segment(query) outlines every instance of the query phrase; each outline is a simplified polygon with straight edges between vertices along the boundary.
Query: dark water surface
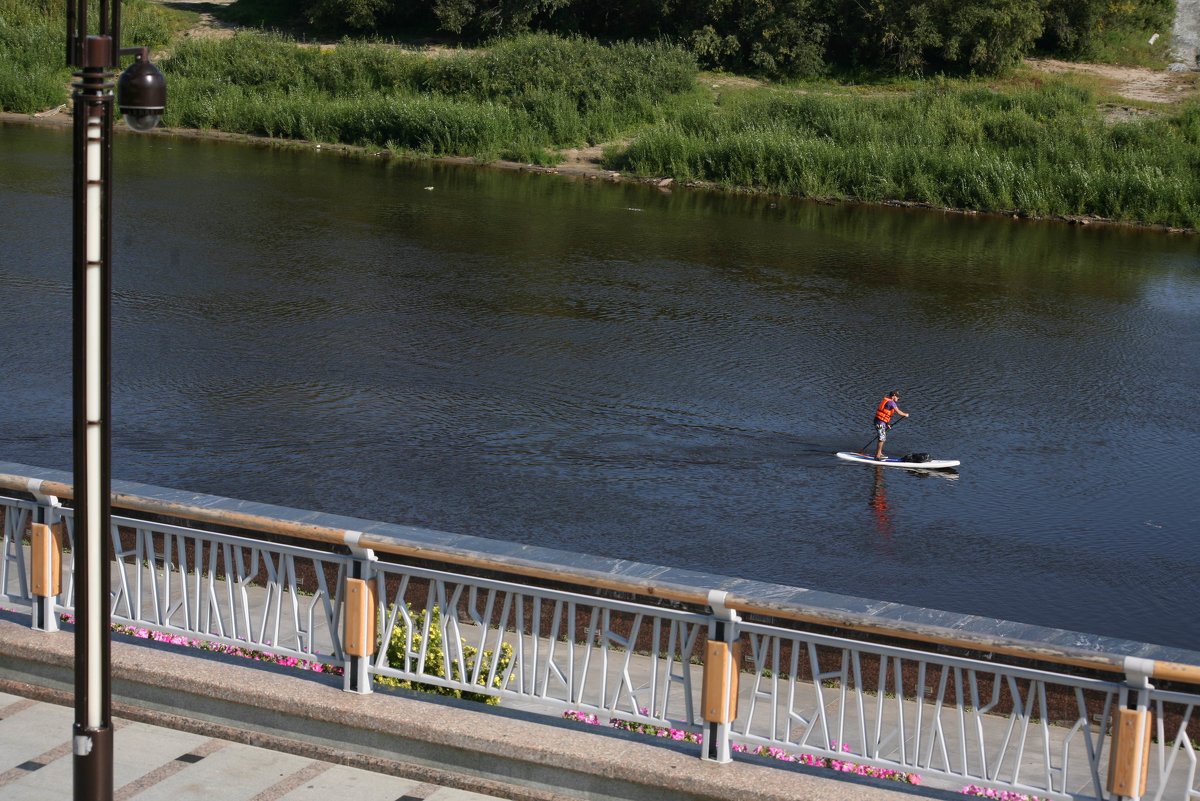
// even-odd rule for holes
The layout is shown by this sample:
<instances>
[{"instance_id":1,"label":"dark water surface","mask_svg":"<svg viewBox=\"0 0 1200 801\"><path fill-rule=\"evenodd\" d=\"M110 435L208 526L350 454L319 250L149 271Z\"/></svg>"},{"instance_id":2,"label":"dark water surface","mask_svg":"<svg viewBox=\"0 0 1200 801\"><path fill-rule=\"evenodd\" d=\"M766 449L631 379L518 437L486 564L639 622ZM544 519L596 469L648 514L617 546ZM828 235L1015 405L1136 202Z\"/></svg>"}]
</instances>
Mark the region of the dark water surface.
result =
<instances>
[{"instance_id":1,"label":"dark water surface","mask_svg":"<svg viewBox=\"0 0 1200 801\"><path fill-rule=\"evenodd\" d=\"M117 478L1181 646L1200 649L1200 238L875 208L832 207L433 165L405 165L166 138L119 136L115 152L114 474ZM70 140L67 132L0 126L0 459L70 470ZM831 454L865 444L874 405L892 387L913 417L894 431L890 453L919 450L964 461L951 478L842 463Z\"/></svg>"}]
</instances>

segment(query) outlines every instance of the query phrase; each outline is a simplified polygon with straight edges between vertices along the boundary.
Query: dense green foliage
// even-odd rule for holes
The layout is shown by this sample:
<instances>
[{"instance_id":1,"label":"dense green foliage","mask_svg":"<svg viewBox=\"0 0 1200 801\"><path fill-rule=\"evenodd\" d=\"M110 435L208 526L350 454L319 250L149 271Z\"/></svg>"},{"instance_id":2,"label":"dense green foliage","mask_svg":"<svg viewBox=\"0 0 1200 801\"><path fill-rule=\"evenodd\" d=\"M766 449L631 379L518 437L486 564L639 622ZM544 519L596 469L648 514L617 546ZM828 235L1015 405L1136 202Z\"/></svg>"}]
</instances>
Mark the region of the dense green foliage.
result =
<instances>
[{"instance_id":1,"label":"dense green foliage","mask_svg":"<svg viewBox=\"0 0 1200 801\"><path fill-rule=\"evenodd\" d=\"M1014 64L1031 49L1041 31L1040 0L897 0L872 3L856 15L857 2L840 0L836 14L842 20L857 19L857 24L844 24L836 28L837 52L844 52L843 65L861 66L900 74L917 74L929 70L963 72L997 73Z\"/></svg>"},{"instance_id":2,"label":"dense green foliage","mask_svg":"<svg viewBox=\"0 0 1200 801\"><path fill-rule=\"evenodd\" d=\"M627 129L659 119L678 97L695 91L695 60L680 50L664 46L622 44L607 48L588 40L529 35L498 42L484 52L462 52L433 58L391 47L345 42L332 50L298 46L282 37L245 33L228 40L187 40L162 65L172 89L166 124L381 147L434 155L467 155L545 163L554 159L548 150L604 141Z\"/></svg>"},{"instance_id":3,"label":"dense green foliage","mask_svg":"<svg viewBox=\"0 0 1200 801\"><path fill-rule=\"evenodd\" d=\"M0 109L31 114L66 102L72 70L65 63L66 12L64 0L0 0ZM123 6L122 25L122 43L160 47L169 40L171 31L167 15L162 8L142 0L126 0ZM92 19L99 13L93 1Z\"/></svg>"},{"instance_id":4,"label":"dense green foliage","mask_svg":"<svg viewBox=\"0 0 1200 801\"><path fill-rule=\"evenodd\" d=\"M303 18L309 23L328 30L338 30L360 34L385 32L392 33L406 30L441 31L477 39L523 33L547 27L540 23L571 4L572 0L307 0L303 4ZM265 0L249 0L249 5L259 5Z\"/></svg>"},{"instance_id":5,"label":"dense green foliage","mask_svg":"<svg viewBox=\"0 0 1200 801\"><path fill-rule=\"evenodd\" d=\"M810 77L834 68L914 75L931 72L994 74L1013 64L1036 48L1068 58L1094 55L1108 41L1127 32L1144 43L1148 31L1168 32L1175 0L607 0L601 4L587 0L305 0L305 20L327 29L365 34L402 35L416 31L460 35L467 41L534 30L582 34L613 40L666 38L689 46L705 66L782 78ZM253 5L276 0L239 0L239 5Z\"/></svg>"},{"instance_id":6,"label":"dense green foliage","mask_svg":"<svg viewBox=\"0 0 1200 801\"><path fill-rule=\"evenodd\" d=\"M1200 106L1193 104L1174 117L1107 125L1089 92L1063 83L1009 94L983 89L951 91L927 88L910 96L871 99L764 91L744 93L716 109L697 110L643 133L624 151L612 156L612 167L644 174L714 182L726 186L810 197L913 201L954 208L1011 211L1034 215L1091 215L1191 227L1200 223Z\"/></svg>"}]
</instances>

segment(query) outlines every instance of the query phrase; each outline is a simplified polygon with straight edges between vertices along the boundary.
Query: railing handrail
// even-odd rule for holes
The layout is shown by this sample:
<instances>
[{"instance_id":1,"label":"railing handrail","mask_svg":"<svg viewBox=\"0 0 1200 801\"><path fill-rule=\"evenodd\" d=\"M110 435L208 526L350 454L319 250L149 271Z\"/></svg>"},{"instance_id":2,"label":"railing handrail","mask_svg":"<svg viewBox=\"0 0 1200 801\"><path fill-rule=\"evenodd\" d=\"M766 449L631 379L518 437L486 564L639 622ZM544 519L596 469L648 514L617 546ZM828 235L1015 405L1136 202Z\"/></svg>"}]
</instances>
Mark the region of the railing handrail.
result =
<instances>
[{"instance_id":1,"label":"railing handrail","mask_svg":"<svg viewBox=\"0 0 1200 801\"><path fill-rule=\"evenodd\" d=\"M940 646L996 653L1027 660L1126 674L1131 660L1138 662L1138 670L1160 680L1200 685L1200 665L1044 642L1010 639L928 623L891 619L881 620L875 615L799 603L789 600L768 601L737 591L738 584L760 583L727 578L723 586L687 586L662 578L668 568L642 570L639 578L558 562L551 563L510 554L501 555L445 543L434 545L383 533L269 516L239 509L220 508L143 495L120 489L122 485L161 489L117 481L112 496L112 507L334 545L369 549L394 556L424 560L554 582L569 583L708 607L712 590L725 591L724 606L735 611ZM47 477L39 478L19 473L0 472L0 489L73 500L73 485L58 471L28 468ZM463 534L452 538L467 544L492 542ZM1145 653L1159 647L1119 640ZM396 525L413 533L442 534L425 529ZM216 497L187 492L191 500ZM11 463L0 463L0 469L25 468ZM880 604L896 611L905 608L898 604ZM254 503L259 509L284 508ZM715 585L724 577L711 576ZM1060 634L1072 633L1045 629Z\"/></svg>"}]
</instances>

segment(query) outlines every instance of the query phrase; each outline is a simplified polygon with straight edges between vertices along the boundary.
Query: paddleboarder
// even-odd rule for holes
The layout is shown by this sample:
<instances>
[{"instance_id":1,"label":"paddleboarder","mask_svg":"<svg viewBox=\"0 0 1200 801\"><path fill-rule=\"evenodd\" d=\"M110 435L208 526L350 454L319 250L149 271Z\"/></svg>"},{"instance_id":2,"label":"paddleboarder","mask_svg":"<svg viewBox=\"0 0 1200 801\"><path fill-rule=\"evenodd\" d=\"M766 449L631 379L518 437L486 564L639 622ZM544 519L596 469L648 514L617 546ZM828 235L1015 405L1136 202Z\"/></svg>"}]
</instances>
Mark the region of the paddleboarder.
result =
<instances>
[{"instance_id":1,"label":"paddleboarder","mask_svg":"<svg viewBox=\"0 0 1200 801\"><path fill-rule=\"evenodd\" d=\"M901 394L897 391L893 390L883 397L878 406L874 416L874 424L877 431L877 445L875 459L882 462L885 458L883 453L887 432L891 425L891 418L896 414L905 418L911 416L898 407L898 401Z\"/></svg>"}]
</instances>

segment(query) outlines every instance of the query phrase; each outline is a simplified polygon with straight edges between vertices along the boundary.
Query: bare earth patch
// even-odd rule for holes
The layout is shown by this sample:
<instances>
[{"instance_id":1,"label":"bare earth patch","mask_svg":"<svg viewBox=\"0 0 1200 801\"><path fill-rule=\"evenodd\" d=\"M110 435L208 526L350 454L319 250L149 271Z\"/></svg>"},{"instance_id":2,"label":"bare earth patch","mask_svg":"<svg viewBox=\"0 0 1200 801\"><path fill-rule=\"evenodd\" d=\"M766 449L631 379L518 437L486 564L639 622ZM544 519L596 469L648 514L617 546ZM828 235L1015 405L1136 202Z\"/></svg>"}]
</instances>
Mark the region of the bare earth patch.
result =
<instances>
[{"instance_id":1,"label":"bare earth patch","mask_svg":"<svg viewBox=\"0 0 1200 801\"><path fill-rule=\"evenodd\" d=\"M562 152L564 160L560 166L589 169L598 169L602 159L603 147L598 145L588 147L567 149Z\"/></svg>"},{"instance_id":2,"label":"bare earth patch","mask_svg":"<svg viewBox=\"0 0 1200 801\"><path fill-rule=\"evenodd\" d=\"M569 174L597 177L613 175L602 167L603 145L595 145L587 147L566 149L559 153L564 158L561 163L552 169L552 171Z\"/></svg>"},{"instance_id":3,"label":"bare earth patch","mask_svg":"<svg viewBox=\"0 0 1200 801\"><path fill-rule=\"evenodd\" d=\"M221 7L231 5L235 0L166 0L163 5L185 11L199 13L200 17L199 22L190 29L184 32L183 36L199 38L232 38L238 26L223 22L217 19L213 12Z\"/></svg>"},{"instance_id":4,"label":"bare earth patch","mask_svg":"<svg viewBox=\"0 0 1200 801\"><path fill-rule=\"evenodd\" d=\"M1197 93L1197 81L1195 73L1154 70L1143 68L1068 62L1051 59L1032 59L1026 59L1026 64L1036 70L1053 74L1069 73L1095 76L1110 85L1115 93L1132 101L1160 104L1169 104L1188 99Z\"/></svg>"}]
</instances>

